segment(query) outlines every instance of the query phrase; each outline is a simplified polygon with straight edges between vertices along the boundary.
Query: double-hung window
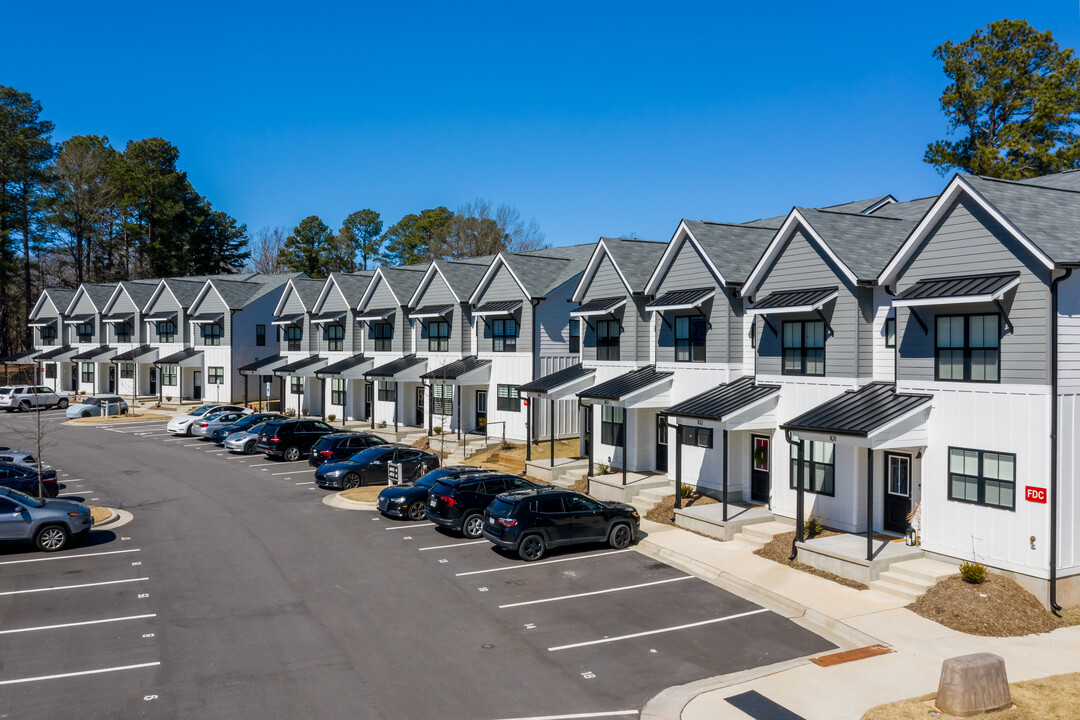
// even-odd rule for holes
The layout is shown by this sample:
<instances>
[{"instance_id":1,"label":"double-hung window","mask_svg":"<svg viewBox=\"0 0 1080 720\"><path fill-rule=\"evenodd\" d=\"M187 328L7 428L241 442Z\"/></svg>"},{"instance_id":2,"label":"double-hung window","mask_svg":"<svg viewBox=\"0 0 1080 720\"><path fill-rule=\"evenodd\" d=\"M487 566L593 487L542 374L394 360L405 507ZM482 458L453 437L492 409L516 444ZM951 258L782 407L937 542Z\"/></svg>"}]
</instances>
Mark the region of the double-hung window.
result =
<instances>
[{"instance_id":1,"label":"double-hung window","mask_svg":"<svg viewBox=\"0 0 1080 720\"><path fill-rule=\"evenodd\" d=\"M569 352L573 354L578 354L580 351L580 321L577 319L571 319L569 322L568 338L569 346Z\"/></svg>"},{"instance_id":2,"label":"double-hung window","mask_svg":"<svg viewBox=\"0 0 1080 720\"><path fill-rule=\"evenodd\" d=\"M625 439L625 409L621 407L603 405L601 409L601 442L606 445L623 447Z\"/></svg>"},{"instance_id":3,"label":"double-hung window","mask_svg":"<svg viewBox=\"0 0 1080 720\"><path fill-rule=\"evenodd\" d=\"M208 385L220 385L224 384L224 371L223 367L207 367L207 381Z\"/></svg>"},{"instance_id":4,"label":"double-hung window","mask_svg":"<svg viewBox=\"0 0 1080 720\"><path fill-rule=\"evenodd\" d=\"M782 324L783 346L783 362L782 373L786 375L821 376L825 375L825 322L820 321L787 321Z\"/></svg>"},{"instance_id":5,"label":"double-hung window","mask_svg":"<svg viewBox=\"0 0 1080 720\"><path fill-rule=\"evenodd\" d=\"M705 318L700 316L681 316L675 318L675 362L705 362L705 341L707 326Z\"/></svg>"},{"instance_id":6,"label":"double-hung window","mask_svg":"<svg viewBox=\"0 0 1080 720\"><path fill-rule=\"evenodd\" d=\"M397 385L395 382L385 381L378 381L378 400L386 402L396 402L397 389Z\"/></svg>"},{"instance_id":7,"label":"double-hung window","mask_svg":"<svg viewBox=\"0 0 1080 720\"><path fill-rule=\"evenodd\" d=\"M48 379L57 379L57 363L46 363L44 367L44 376Z\"/></svg>"},{"instance_id":8,"label":"double-hung window","mask_svg":"<svg viewBox=\"0 0 1080 720\"><path fill-rule=\"evenodd\" d=\"M448 384L434 384L432 394L432 409L431 411L433 415L448 416L452 416L453 396L453 386Z\"/></svg>"},{"instance_id":9,"label":"double-hung window","mask_svg":"<svg viewBox=\"0 0 1080 720\"><path fill-rule=\"evenodd\" d=\"M496 319L492 321L492 352L516 352L516 342L518 331L518 325L516 319L511 318L507 319Z\"/></svg>"},{"instance_id":10,"label":"double-hung window","mask_svg":"<svg viewBox=\"0 0 1080 720\"><path fill-rule=\"evenodd\" d=\"M266 324L257 324L255 328L256 334L256 346L266 346Z\"/></svg>"},{"instance_id":11,"label":"double-hung window","mask_svg":"<svg viewBox=\"0 0 1080 720\"><path fill-rule=\"evenodd\" d=\"M1015 470L1016 458L1015 454L949 447L949 484L948 499L953 500L1013 510L1015 506Z\"/></svg>"},{"instance_id":12,"label":"double-hung window","mask_svg":"<svg viewBox=\"0 0 1080 720\"><path fill-rule=\"evenodd\" d=\"M393 325L387 322L376 322L369 325L369 338L373 340L373 350L377 352L387 352L392 350Z\"/></svg>"},{"instance_id":13,"label":"double-hung window","mask_svg":"<svg viewBox=\"0 0 1080 720\"><path fill-rule=\"evenodd\" d=\"M298 376L290 376L290 392L294 395L302 395L303 393L304 385L303 378Z\"/></svg>"},{"instance_id":14,"label":"double-hung window","mask_svg":"<svg viewBox=\"0 0 1080 720\"><path fill-rule=\"evenodd\" d=\"M346 383L345 379L339 378L333 378L331 381L331 404L340 407L344 407L346 403Z\"/></svg>"},{"instance_id":15,"label":"double-hung window","mask_svg":"<svg viewBox=\"0 0 1080 720\"><path fill-rule=\"evenodd\" d=\"M161 321L156 323L156 330L158 342L165 343L170 343L175 342L176 328L176 322L171 320Z\"/></svg>"},{"instance_id":16,"label":"double-hung window","mask_svg":"<svg viewBox=\"0 0 1080 720\"><path fill-rule=\"evenodd\" d=\"M204 323L202 326L202 337L206 346L220 346L221 344L223 329L222 325L215 323Z\"/></svg>"},{"instance_id":17,"label":"double-hung window","mask_svg":"<svg viewBox=\"0 0 1080 720\"><path fill-rule=\"evenodd\" d=\"M713 448L713 430L709 428L690 426L681 426L682 440L682 444L688 446L695 446L705 448Z\"/></svg>"},{"instance_id":18,"label":"double-hung window","mask_svg":"<svg viewBox=\"0 0 1080 720\"><path fill-rule=\"evenodd\" d=\"M885 322L885 343L886 347L891 348L896 347L896 318L887 318Z\"/></svg>"},{"instance_id":19,"label":"double-hung window","mask_svg":"<svg viewBox=\"0 0 1080 720\"><path fill-rule=\"evenodd\" d=\"M287 351L299 351L302 349L303 329L300 325L288 325L285 331L287 346Z\"/></svg>"},{"instance_id":20,"label":"double-hung window","mask_svg":"<svg viewBox=\"0 0 1080 720\"><path fill-rule=\"evenodd\" d=\"M88 343L93 341L94 333L94 325L91 323L78 323L76 327L78 342L83 343Z\"/></svg>"},{"instance_id":21,"label":"double-hung window","mask_svg":"<svg viewBox=\"0 0 1080 720\"><path fill-rule=\"evenodd\" d=\"M620 357L620 336L621 330L617 320L601 320L596 322L596 344L597 360L604 361L618 361Z\"/></svg>"},{"instance_id":22,"label":"double-hung window","mask_svg":"<svg viewBox=\"0 0 1080 720\"><path fill-rule=\"evenodd\" d=\"M50 346L54 344L57 337L57 330L55 326L49 325L43 326L39 329L39 336L41 341L41 345L46 346Z\"/></svg>"},{"instance_id":23,"label":"double-hung window","mask_svg":"<svg viewBox=\"0 0 1080 720\"><path fill-rule=\"evenodd\" d=\"M937 316L935 332L935 379L941 381L982 382L999 382L1000 329L999 316L995 314Z\"/></svg>"},{"instance_id":24,"label":"double-hung window","mask_svg":"<svg viewBox=\"0 0 1080 720\"><path fill-rule=\"evenodd\" d=\"M428 345L429 352L449 352L449 343L450 327L449 322L442 320L434 320L427 323Z\"/></svg>"},{"instance_id":25,"label":"double-hung window","mask_svg":"<svg viewBox=\"0 0 1080 720\"><path fill-rule=\"evenodd\" d=\"M83 383L92 384L94 381L94 364L85 362L81 364L81 380Z\"/></svg>"},{"instance_id":26,"label":"double-hung window","mask_svg":"<svg viewBox=\"0 0 1080 720\"><path fill-rule=\"evenodd\" d=\"M342 351L344 347L344 338L345 330L344 326L335 323L326 326L325 331L328 351Z\"/></svg>"},{"instance_id":27,"label":"double-hung window","mask_svg":"<svg viewBox=\"0 0 1080 720\"><path fill-rule=\"evenodd\" d=\"M520 412L521 406L520 394L516 385L500 385L497 386L497 410L508 412Z\"/></svg>"},{"instance_id":28,"label":"double-hung window","mask_svg":"<svg viewBox=\"0 0 1080 720\"><path fill-rule=\"evenodd\" d=\"M131 342L131 338L133 333L133 327L131 322L126 321L114 324L114 330L116 338L116 342L121 343L126 343Z\"/></svg>"},{"instance_id":29,"label":"double-hung window","mask_svg":"<svg viewBox=\"0 0 1080 720\"><path fill-rule=\"evenodd\" d=\"M128 362L124 362L120 364L120 377L123 379L134 379L134 363Z\"/></svg>"},{"instance_id":30,"label":"double-hung window","mask_svg":"<svg viewBox=\"0 0 1080 720\"><path fill-rule=\"evenodd\" d=\"M178 366L172 365L161 367L162 385L168 387L175 387L178 383Z\"/></svg>"},{"instance_id":31,"label":"double-hung window","mask_svg":"<svg viewBox=\"0 0 1080 720\"><path fill-rule=\"evenodd\" d=\"M803 440L803 468L806 474L804 490L808 492L830 496L834 495L835 447L833 443ZM798 464L798 448L794 445L790 445L791 453L789 485L791 489L797 489L797 480L800 476Z\"/></svg>"}]
</instances>

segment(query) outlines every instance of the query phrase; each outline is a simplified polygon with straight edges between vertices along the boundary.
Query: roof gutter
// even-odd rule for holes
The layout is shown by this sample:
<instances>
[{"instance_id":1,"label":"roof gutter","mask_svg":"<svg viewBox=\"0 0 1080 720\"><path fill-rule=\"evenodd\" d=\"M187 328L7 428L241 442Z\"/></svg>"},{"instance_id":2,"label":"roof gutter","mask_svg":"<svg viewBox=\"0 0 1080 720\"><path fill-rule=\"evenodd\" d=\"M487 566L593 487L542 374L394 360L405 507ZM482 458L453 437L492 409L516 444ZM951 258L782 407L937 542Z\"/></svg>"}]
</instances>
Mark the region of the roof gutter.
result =
<instances>
[{"instance_id":1,"label":"roof gutter","mask_svg":"<svg viewBox=\"0 0 1080 720\"><path fill-rule=\"evenodd\" d=\"M1049 568L1049 600L1052 611L1059 616L1062 608L1057 601L1057 554L1058 532L1058 489L1059 479L1058 464L1058 420L1059 406L1058 383L1058 284L1072 276L1073 267L1066 267L1064 274L1051 281L1051 384L1050 451L1050 545Z\"/></svg>"}]
</instances>

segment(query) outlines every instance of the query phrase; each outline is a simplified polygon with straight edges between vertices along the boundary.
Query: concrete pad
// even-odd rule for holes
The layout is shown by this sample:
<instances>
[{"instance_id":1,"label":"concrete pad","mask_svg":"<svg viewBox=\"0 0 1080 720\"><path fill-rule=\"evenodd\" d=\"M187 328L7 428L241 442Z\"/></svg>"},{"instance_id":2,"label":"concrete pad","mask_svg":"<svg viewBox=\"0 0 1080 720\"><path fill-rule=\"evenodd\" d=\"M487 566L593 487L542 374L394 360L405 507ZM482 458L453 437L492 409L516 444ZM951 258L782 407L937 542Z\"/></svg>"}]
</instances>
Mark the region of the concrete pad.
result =
<instances>
[{"instance_id":1,"label":"concrete pad","mask_svg":"<svg viewBox=\"0 0 1080 720\"><path fill-rule=\"evenodd\" d=\"M922 617L905 608L897 608L845 618L847 624L871 636L886 639L889 644L895 646L906 646L916 643L951 638L961 633Z\"/></svg>"}]
</instances>

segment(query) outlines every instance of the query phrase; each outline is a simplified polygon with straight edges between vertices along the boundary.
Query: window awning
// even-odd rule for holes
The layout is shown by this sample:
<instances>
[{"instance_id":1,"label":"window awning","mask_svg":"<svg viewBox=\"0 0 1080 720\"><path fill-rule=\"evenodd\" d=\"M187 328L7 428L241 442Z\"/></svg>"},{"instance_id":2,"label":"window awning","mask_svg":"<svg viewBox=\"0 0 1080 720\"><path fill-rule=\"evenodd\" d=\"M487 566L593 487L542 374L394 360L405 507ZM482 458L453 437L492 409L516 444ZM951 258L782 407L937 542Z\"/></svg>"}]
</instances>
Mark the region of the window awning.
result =
<instances>
[{"instance_id":1,"label":"window awning","mask_svg":"<svg viewBox=\"0 0 1080 720\"><path fill-rule=\"evenodd\" d=\"M359 379L363 377L365 371L369 369L373 363L373 358L366 357L362 355L357 355L352 357L341 360L316 371L316 375L323 378L328 377L346 379Z\"/></svg>"},{"instance_id":2,"label":"window awning","mask_svg":"<svg viewBox=\"0 0 1080 720\"><path fill-rule=\"evenodd\" d=\"M959 276L920 280L893 299L893 306L905 307L939 305L978 302L991 302L1001 299L1004 294L1018 285L1020 280L1020 272L999 274Z\"/></svg>"},{"instance_id":3,"label":"window awning","mask_svg":"<svg viewBox=\"0 0 1080 720\"><path fill-rule=\"evenodd\" d=\"M107 316L103 319L105 323L110 324L122 323L131 321L134 317L134 313L121 313L117 314L114 314Z\"/></svg>"},{"instance_id":4,"label":"window awning","mask_svg":"<svg viewBox=\"0 0 1080 720\"><path fill-rule=\"evenodd\" d=\"M664 413L676 417L710 420L722 423L766 401L779 396L780 386L756 384L750 375L731 382L719 385L670 407Z\"/></svg>"},{"instance_id":5,"label":"window awning","mask_svg":"<svg viewBox=\"0 0 1080 720\"><path fill-rule=\"evenodd\" d=\"M93 320L95 316L94 314L81 314L79 315L74 315L65 317L64 322L71 324L87 323Z\"/></svg>"},{"instance_id":6,"label":"window awning","mask_svg":"<svg viewBox=\"0 0 1080 720\"><path fill-rule=\"evenodd\" d=\"M479 359L475 356L470 356L422 374L420 379L425 379L462 384L487 384L490 377L491 359Z\"/></svg>"},{"instance_id":7,"label":"window awning","mask_svg":"<svg viewBox=\"0 0 1080 720\"><path fill-rule=\"evenodd\" d=\"M653 312L658 312L691 309L698 307L707 300L715 296L716 288L701 288L668 292L647 304L646 309Z\"/></svg>"},{"instance_id":8,"label":"window awning","mask_svg":"<svg viewBox=\"0 0 1080 720\"><path fill-rule=\"evenodd\" d=\"M181 351L160 359L153 363L157 366L177 365L183 367L202 367L202 352L192 348L188 348Z\"/></svg>"},{"instance_id":9,"label":"window awning","mask_svg":"<svg viewBox=\"0 0 1080 720\"><path fill-rule=\"evenodd\" d=\"M421 373L425 372L427 359L418 357L414 353L369 370L363 374L366 378L380 380L413 381L419 381Z\"/></svg>"},{"instance_id":10,"label":"window awning","mask_svg":"<svg viewBox=\"0 0 1080 720\"><path fill-rule=\"evenodd\" d=\"M194 324L209 324L220 323L224 317L224 313L208 313L197 315L191 318L190 322Z\"/></svg>"},{"instance_id":11,"label":"window awning","mask_svg":"<svg viewBox=\"0 0 1080 720\"><path fill-rule=\"evenodd\" d=\"M627 303L627 297L619 297L617 298L606 298L587 301L574 310L571 310L570 315L576 317L581 317L610 314Z\"/></svg>"},{"instance_id":12,"label":"window awning","mask_svg":"<svg viewBox=\"0 0 1080 720\"><path fill-rule=\"evenodd\" d=\"M112 359L117 353L117 349L106 346L101 346L78 354L72 357L72 361L87 362L104 362Z\"/></svg>"},{"instance_id":13,"label":"window awning","mask_svg":"<svg viewBox=\"0 0 1080 720\"><path fill-rule=\"evenodd\" d=\"M869 438L922 409L932 401L931 395L897 393L894 384L883 382L872 382L856 390L850 390L781 425L780 429L796 431Z\"/></svg>"},{"instance_id":14,"label":"window awning","mask_svg":"<svg viewBox=\"0 0 1080 720\"><path fill-rule=\"evenodd\" d=\"M114 363L119 362L131 362L138 361L146 363L152 362L156 360L160 350L150 345L143 345L136 348L117 355L112 359Z\"/></svg>"},{"instance_id":15,"label":"window awning","mask_svg":"<svg viewBox=\"0 0 1080 720\"><path fill-rule=\"evenodd\" d=\"M277 326L287 326L301 323L304 317L304 314L297 314L299 315L286 316L273 320L271 324Z\"/></svg>"},{"instance_id":16,"label":"window awning","mask_svg":"<svg viewBox=\"0 0 1080 720\"><path fill-rule=\"evenodd\" d=\"M178 314L175 310L168 312L160 312L151 314L145 318L145 322L154 322L175 321Z\"/></svg>"},{"instance_id":17,"label":"window awning","mask_svg":"<svg viewBox=\"0 0 1080 720\"><path fill-rule=\"evenodd\" d=\"M313 318L313 323L317 324L336 323L340 322L345 317L346 313L344 310L339 312L333 312L323 313Z\"/></svg>"},{"instance_id":18,"label":"window awning","mask_svg":"<svg viewBox=\"0 0 1080 720\"><path fill-rule=\"evenodd\" d=\"M523 304L520 300L512 300L508 301L493 301L485 303L473 310L472 314L475 316L511 315L521 308Z\"/></svg>"},{"instance_id":19,"label":"window awning","mask_svg":"<svg viewBox=\"0 0 1080 720\"><path fill-rule=\"evenodd\" d=\"M802 290L784 291L773 292L760 301L756 303L745 312L750 315L808 312L818 310L828 302L835 299L838 295L838 287L828 287Z\"/></svg>"},{"instance_id":20,"label":"window awning","mask_svg":"<svg viewBox=\"0 0 1080 720\"><path fill-rule=\"evenodd\" d=\"M519 386L519 393L524 395L540 397L551 399L560 399L571 396L580 390L584 390L593 380L595 373L594 369L585 368L579 363Z\"/></svg>"},{"instance_id":21,"label":"window awning","mask_svg":"<svg viewBox=\"0 0 1080 720\"><path fill-rule=\"evenodd\" d=\"M393 308L375 308L361 311L357 316L357 321L384 320L397 311Z\"/></svg>"},{"instance_id":22,"label":"window awning","mask_svg":"<svg viewBox=\"0 0 1080 720\"><path fill-rule=\"evenodd\" d=\"M427 305L419 308L409 313L409 318L422 319L443 317L453 310L453 305Z\"/></svg>"},{"instance_id":23,"label":"window awning","mask_svg":"<svg viewBox=\"0 0 1080 720\"><path fill-rule=\"evenodd\" d=\"M243 375L255 375L269 374L278 368L285 365L288 361L288 357L284 357L279 354L275 354L262 359L258 359L251 363L239 368L239 372Z\"/></svg>"},{"instance_id":24,"label":"window awning","mask_svg":"<svg viewBox=\"0 0 1080 720\"><path fill-rule=\"evenodd\" d=\"M659 372L651 365L619 376L578 393L578 397L584 400L601 401L608 401L615 404L638 407L666 407L669 403L668 396L674 373L670 372ZM634 402L630 400L651 390L657 391L647 402Z\"/></svg>"},{"instance_id":25,"label":"window awning","mask_svg":"<svg viewBox=\"0 0 1080 720\"><path fill-rule=\"evenodd\" d=\"M37 328L50 326L54 325L58 322L59 318L55 317L50 319L44 320L35 320L28 323L28 326Z\"/></svg>"},{"instance_id":26,"label":"window awning","mask_svg":"<svg viewBox=\"0 0 1080 720\"><path fill-rule=\"evenodd\" d=\"M318 355L313 355L284 365L274 370L275 375L284 376L314 377L317 370L321 369L326 366L327 360L323 359Z\"/></svg>"},{"instance_id":27,"label":"window awning","mask_svg":"<svg viewBox=\"0 0 1080 720\"><path fill-rule=\"evenodd\" d=\"M70 361L72 357L78 353L78 349L70 346L64 346L38 354L35 358L37 362L53 361L51 362L63 362Z\"/></svg>"}]
</instances>

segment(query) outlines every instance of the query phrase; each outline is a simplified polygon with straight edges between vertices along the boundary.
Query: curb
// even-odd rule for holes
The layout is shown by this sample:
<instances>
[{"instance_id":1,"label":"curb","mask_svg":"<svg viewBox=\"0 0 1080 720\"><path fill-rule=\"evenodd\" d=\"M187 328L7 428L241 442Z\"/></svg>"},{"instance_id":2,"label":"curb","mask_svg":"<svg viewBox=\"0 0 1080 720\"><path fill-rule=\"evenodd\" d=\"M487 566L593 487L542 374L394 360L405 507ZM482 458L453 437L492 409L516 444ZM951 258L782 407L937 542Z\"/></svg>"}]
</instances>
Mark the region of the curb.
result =
<instances>
[{"instance_id":1,"label":"curb","mask_svg":"<svg viewBox=\"0 0 1080 720\"><path fill-rule=\"evenodd\" d=\"M357 501L342 497L342 493L339 492L326 496L322 500L322 504L339 509L369 511L378 511L377 503L373 502Z\"/></svg>"},{"instance_id":2,"label":"curb","mask_svg":"<svg viewBox=\"0 0 1080 720\"><path fill-rule=\"evenodd\" d=\"M105 522L91 525L91 531L110 530L127 524L133 519L133 515L129 512L124 510L112 508L108 508L112 514Z\"/></svg>"}]
</instances>

